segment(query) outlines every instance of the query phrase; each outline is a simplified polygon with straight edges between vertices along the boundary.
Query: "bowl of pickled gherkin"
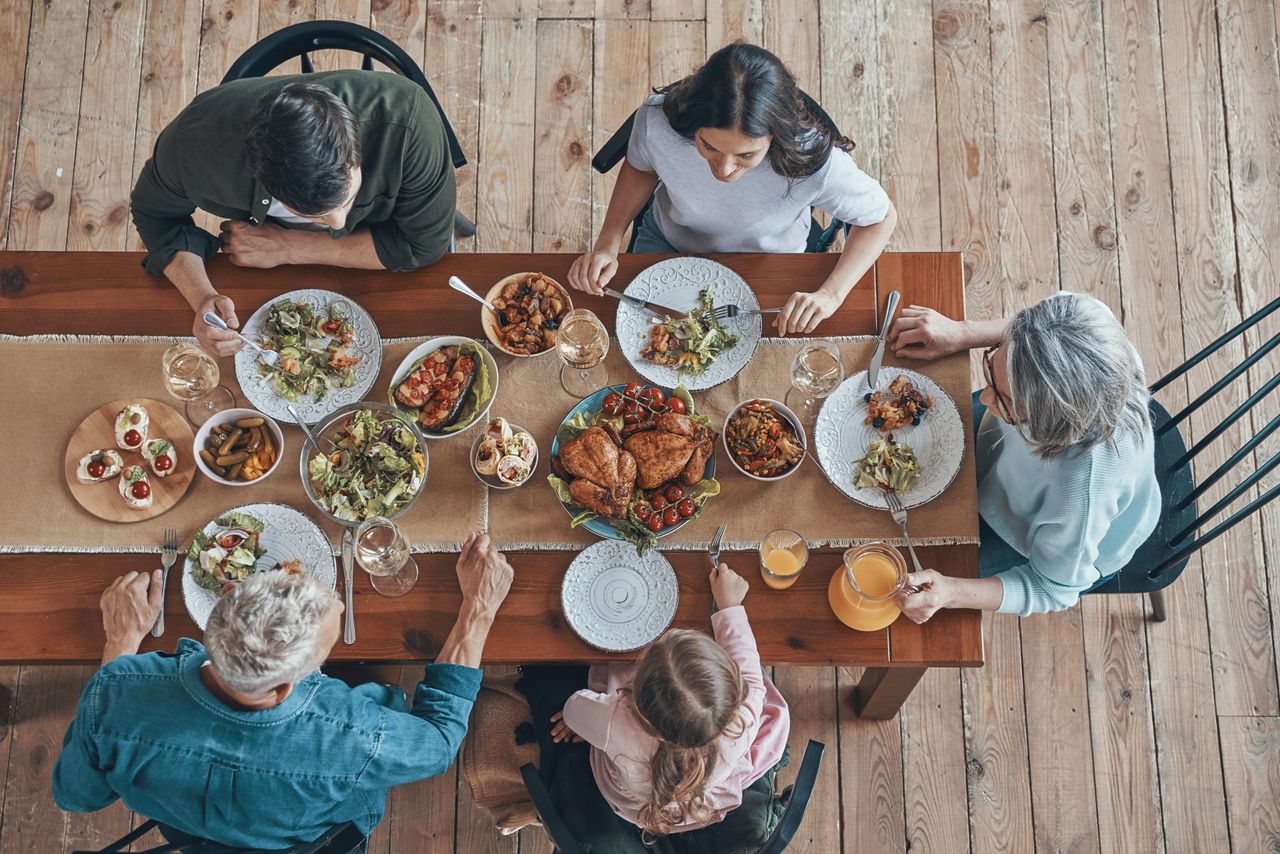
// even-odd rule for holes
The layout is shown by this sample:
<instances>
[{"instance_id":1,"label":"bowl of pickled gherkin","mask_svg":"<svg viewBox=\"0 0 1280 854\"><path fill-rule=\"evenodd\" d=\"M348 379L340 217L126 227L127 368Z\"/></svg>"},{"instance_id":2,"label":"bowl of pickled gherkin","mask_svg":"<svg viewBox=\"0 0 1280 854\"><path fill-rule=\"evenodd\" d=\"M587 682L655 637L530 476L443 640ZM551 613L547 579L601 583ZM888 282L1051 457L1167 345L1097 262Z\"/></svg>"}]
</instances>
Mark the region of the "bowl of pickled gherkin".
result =
<instances>
[{"instance_id":1,"label":"bowl of pickled gherkin","mask_svg":"<svg viewBox=\"0 0 1280 854\"><path fill-rule=\"evenodd\" d=\"M246 408L233 408L214 414L197 431L194 442L193 454L198 470L215 483L236 487L247 486L265 479L278 467L284 448L283 432L277 422L260 411Z\"/></svg>"}]
</instances>

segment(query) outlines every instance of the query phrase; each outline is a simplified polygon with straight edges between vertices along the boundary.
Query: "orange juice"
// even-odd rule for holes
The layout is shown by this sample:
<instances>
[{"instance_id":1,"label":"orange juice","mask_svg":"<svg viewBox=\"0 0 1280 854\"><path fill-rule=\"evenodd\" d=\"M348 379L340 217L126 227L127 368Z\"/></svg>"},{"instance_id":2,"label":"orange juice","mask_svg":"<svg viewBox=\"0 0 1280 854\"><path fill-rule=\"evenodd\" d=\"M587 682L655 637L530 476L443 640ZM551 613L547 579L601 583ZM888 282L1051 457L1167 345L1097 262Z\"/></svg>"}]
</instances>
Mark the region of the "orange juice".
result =
<instances>
[{"instance_id":1,"label":"orange juice","mask_svg":"<svg viewBox=\"0 0 1280 854\"><path fill-rule=\"evenodd\" d=\"M802 565L796 555L787 549L776 548L770 551L764 556L762 577L767 586L776 589L786 589L794 584Z\"/></svg>"},{"instance_id":2,"label":"orange juice","mask_svg":"<svg viewBox=\"0 0 1280 854\"><path fill-rule=\"evenodd\" d=\"M828 591L830 604L837 618L850 627L862 631L873 631L885 628L901 614L895 596L905 580L905 563L896 549L879 542L845 552L845 564L832 576Z\"/></svg>"}]
</instances>

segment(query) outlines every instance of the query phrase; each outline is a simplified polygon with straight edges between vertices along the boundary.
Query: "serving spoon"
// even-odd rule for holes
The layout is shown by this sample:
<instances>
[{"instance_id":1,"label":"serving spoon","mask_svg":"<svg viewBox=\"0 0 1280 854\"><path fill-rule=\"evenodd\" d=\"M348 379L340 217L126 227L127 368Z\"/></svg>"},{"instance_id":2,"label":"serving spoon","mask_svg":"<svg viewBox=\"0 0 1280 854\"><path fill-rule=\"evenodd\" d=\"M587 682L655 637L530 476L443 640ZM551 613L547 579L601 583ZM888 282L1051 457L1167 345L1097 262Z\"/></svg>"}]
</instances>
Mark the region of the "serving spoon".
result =
<instances>
[{"instance_id":1,"label":"serving spoon","mask_svg":"<svg viewBox=\"0 0 1280 854\"><path fill-rule=\"evenodd\" d=\"M318 443L318 441L295 406L289 403L286 408L295 419L297 424L303 432L308 443L312 446L315 451L323 456L327 456Z\"/></svg>"},{"instance_id":2,"label":"serving spoon","mask_svg":"<svg viewBox=\"0 0 1280 854\"><path fill-rule=\"evenodd\" d=\"M456 276L450 276L448 282L451 288L472 298L485 306L496 315L497 311L494 305L471 288Z\"/></svg>"}]
</instances>

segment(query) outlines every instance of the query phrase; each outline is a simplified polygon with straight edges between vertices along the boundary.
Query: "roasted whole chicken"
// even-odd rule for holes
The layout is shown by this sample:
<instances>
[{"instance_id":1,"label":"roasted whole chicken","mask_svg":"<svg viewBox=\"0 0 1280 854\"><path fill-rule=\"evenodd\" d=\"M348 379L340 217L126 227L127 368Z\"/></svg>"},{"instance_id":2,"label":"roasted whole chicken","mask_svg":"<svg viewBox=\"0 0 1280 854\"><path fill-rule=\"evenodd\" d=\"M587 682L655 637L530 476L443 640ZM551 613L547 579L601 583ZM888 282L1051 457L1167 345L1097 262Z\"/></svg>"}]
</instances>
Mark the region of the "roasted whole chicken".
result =
<instances>
[{"instance_id":1,"label":"roasted whole chicken","mask_svg":"<svg viewBox=\"0 0 1280 854\"><path fill-rule=\"evenodd\" d=\"M595 426L589 428L576 438L559 446L559 456L551 461L558 474L567 475L569 492L577 503L607 518L625 518L637 477L637 460L621 447L620 437L611 429Z\"/></svg>"},{"instance_id":2,"label":"roasted whole chicken","mask_svg":"<svg viewBox=\"0 0 1280 854\"><path fill-rule=\"evenodd\" d=\"M687 486L695 485L702 479L706 463L713 452L716 433L685 415L668 412L657 416L654 420L640 423L626 429L627 435L623 443L624 450L634 457L638 473L638 486L643 489L654 489L666 482L676 480Z\"/></svg>"}]
</instances>

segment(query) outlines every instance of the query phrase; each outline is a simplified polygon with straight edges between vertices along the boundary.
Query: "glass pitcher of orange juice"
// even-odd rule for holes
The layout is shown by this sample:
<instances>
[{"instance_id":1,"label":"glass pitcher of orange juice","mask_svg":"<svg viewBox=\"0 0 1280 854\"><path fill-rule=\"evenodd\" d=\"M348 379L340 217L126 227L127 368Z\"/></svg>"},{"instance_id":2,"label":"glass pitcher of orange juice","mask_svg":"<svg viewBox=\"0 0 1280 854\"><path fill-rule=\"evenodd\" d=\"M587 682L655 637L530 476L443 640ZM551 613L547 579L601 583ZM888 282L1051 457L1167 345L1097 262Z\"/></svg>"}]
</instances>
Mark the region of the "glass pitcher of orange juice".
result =
<instances>
[{"instance_id":1,"label":"glass pitcher of orange juice","mask_svg":"<svg viewBox=\"0 0 1280 854\"><path fill-rule=\"evenodd\" d=\"M832 577L828 591L830 605L837 618L849 627L863 631L875 631L885 628L899 616L900 610L895 595L904 587L906 580L906 564L897 549L885 543L875 542L847 550L844 554L843 564Z\"/></svg>"}]
</instances>

